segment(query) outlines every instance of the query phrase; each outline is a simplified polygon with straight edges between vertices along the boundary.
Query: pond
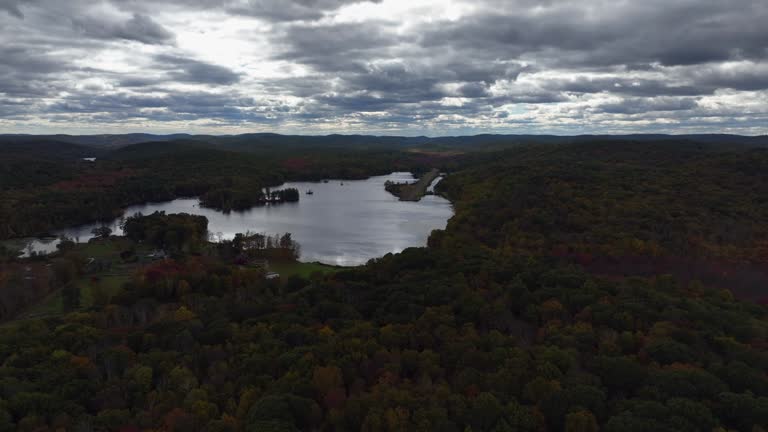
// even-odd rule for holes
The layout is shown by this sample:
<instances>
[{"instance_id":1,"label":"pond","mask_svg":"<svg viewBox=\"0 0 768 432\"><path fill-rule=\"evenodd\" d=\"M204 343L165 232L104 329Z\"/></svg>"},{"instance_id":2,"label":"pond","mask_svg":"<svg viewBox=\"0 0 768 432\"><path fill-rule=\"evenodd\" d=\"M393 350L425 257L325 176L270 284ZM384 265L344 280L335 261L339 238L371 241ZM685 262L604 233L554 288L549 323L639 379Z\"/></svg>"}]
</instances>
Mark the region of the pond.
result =
<instances>
[{"instance_id":1,"label":"pond","mask_svg":"<svg viewBox=\"0 0 768 432\"><path fill-rule=\"evenodd\" d=\"M290 232L301 247L300 261L346 266L358 265L391 252L396 253L408 247L425 246L429 235L433 229L444 229L453 212L450 202L439 196L429 194L417 202L400 201L383 189L386 181L402 182L415 180L410 173L398 172L363 180L330 180L326 182L289 182L272 189L297 188L301 193L300 202L255 207L246 211L226 213L211 209L200 207L197 199L193 198L131 206L123 214L129 216L136 213L149 214L159 210L168 213L187 213L205 216L209 220L208 228L213 240L230 239L237 233L251 232L272 234ZM120 218L105 224L91 224L56 231L53 238L17 240L17 247L27 255L33 252L48 253L55 251L59 241L57 237L65 236L79 242L85 242L92 238L91 229L105 225L112 228L114 234L121 235ZM310 190L314 193L306 194Z\"/></svg>"}]
</instances>

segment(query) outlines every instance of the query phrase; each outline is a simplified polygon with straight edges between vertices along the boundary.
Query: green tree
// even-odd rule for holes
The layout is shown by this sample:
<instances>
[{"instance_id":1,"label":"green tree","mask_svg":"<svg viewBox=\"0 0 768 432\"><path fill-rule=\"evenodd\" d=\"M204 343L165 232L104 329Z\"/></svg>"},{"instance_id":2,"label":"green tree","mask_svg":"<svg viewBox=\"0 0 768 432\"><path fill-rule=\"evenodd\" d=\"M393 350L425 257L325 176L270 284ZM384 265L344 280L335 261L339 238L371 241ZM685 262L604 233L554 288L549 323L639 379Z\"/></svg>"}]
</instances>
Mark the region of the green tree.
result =
<instances>
[{"instance_id":1,"label":"green tree","mask_svg":"<svg viewBox=\"0 0 768 432\"><path fill-rule=\"evenodd\" d=\"M597 421L592 413L587 410L582 410L570 413L566 416L565 429L566 432L596 432L599 430Z\"/></svg>"},{"instance_id":2,"label":"green tree","mask_svg":"<svg viewBox=\"0 0 768 432\"><path fill-rule=\"evenodd\" d=\"M100 238L104 239L109 237L112 233L112 229L110 227L106 226L102 226L100 227L94 228L91 232L96 238Z\"/></svg>"},{"instance_id":3,"label":"green tree","mask_svg":"<svg viewBox=\"0 0 768 432\"><path fill-rule=\"evenodd\" d=\"M81 301L81 292L80 288L77 284L73 283L68 283L62 290L61 292L63 304L64 309L68 311L74 310L80 307Z\"/></svg>"}]
</instances>

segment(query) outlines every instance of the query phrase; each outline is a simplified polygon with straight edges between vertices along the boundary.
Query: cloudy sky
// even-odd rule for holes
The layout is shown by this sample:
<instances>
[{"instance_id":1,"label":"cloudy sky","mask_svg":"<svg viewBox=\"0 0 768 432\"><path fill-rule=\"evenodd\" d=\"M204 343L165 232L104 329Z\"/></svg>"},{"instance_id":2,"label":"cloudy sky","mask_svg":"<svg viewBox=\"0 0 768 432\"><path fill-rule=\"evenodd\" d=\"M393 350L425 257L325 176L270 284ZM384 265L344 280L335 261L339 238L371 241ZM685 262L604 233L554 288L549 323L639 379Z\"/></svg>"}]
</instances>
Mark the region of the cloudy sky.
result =
<instances>
[{"instance_id":1,"label":"cloudy sky","mask_svg":"<svg viewBox=\"0 0 768 432\"><path fill-rule=\"evenodd\" d=\"M234 133L264 131L313 134L348 133L453 135L479 133L553 133L560 134L640 132L768 134L768 0L379 0L0 0L0 133L98 133L151 132Z\"/></svg>"}]
</instances>

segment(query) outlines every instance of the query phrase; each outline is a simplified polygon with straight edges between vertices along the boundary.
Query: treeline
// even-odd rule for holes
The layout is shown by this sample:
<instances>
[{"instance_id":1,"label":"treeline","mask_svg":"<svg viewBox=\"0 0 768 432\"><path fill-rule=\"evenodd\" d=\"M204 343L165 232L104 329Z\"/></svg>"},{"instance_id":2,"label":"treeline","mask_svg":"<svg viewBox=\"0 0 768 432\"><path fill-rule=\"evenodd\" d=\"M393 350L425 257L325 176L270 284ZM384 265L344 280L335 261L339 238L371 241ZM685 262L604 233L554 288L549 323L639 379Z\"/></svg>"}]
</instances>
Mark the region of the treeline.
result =
<instances>
[{"instance_id":1,"label":"treeline","mask_svg":"<svg viewBox=\"0 0 768 432\"><path fill-rule=\"evenodd\" d=\"M235 263L242 264L246 264L255 259L271 259L287 261L292 261L297 260L300 256L300 244L293 239L291 233L269 235L261 233L248 233L243 234L239 233L230 241L226 240L217 244L219 257L227 261L234 260Z\"/></svg>"},{"instance_id":2,"label":"treeline","mask_svg":"<svg viewBox=\"0 0 768 432\"><path fill-rule=\"evenodd\" d=\"M385 190L395 196L399 197L404 187L409 187L412 183L406 182L394 182L389 180L385 182Z\"/></svg>"},{"instance_id":3,"label":"treeline","mask_svg":"<svg viewBox=\"0 0 768 432\"><path fill-rule=\"evenodd\" d=\"M266 191L259 190L255 191L246 191L234 192L229 189L217 189L207 192L200 197L200 202L203 206L226 211L243 211L259 205L274 204L289 202L298 202L300 197L299 191L295 188L289 188L273 190L267 188Z\"/></svg>"}]
</instances>

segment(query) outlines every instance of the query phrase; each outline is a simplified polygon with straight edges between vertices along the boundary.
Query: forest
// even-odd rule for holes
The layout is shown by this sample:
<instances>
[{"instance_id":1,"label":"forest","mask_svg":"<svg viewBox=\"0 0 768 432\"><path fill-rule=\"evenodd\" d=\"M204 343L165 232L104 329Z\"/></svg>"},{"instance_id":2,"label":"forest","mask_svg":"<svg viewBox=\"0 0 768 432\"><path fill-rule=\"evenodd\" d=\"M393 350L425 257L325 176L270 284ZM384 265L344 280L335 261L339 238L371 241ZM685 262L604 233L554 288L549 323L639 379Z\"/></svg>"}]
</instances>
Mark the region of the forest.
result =
<instances>
[{"instance_id":1,"label":"forest","mask_svg":"<svg viewBox=\"0 0 768 432\"><path fill-rule=\"evenodd\" d=\"M554 431L764 431L768 422L768 226L768 149L760 146L619 139L560 143L512 143L474 150L472 146L453 146L449 156L408 150L315 148L307 152L230 152L180 144L167 154L140 145L121 148L93 164L6 158L3 164L39 163L2 188L3 238L40 232L68 223L102 218L137 200L231 192L232 204L238 194L280 184L285 179L355 178L402 169L422 173L434 167L448 173L435 190L452 201L456 212L445 230L432 231L427 247L413 247L346 270L267 279L263 268L248 264L259 258L295 260L298 238L247 233L215 245L202 236L208 221L187 215L138 215L125 221L126 237L104 236L84 245L66 244L52 256L23 259L4 254L0 261L0 395L0 431L455 431L459 432ZM130 266L130 275L106 292L89 287L112 271L84 263L85 251L108 251L115 266ZM59 290L65 302L59 312L35 316L19 314L16 306ZM168 258L141 263L133 259L158 246L172 251Z\"/></svg>"}]
</instances>

